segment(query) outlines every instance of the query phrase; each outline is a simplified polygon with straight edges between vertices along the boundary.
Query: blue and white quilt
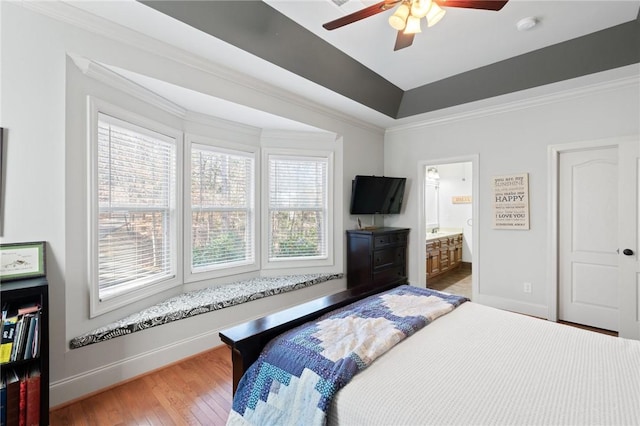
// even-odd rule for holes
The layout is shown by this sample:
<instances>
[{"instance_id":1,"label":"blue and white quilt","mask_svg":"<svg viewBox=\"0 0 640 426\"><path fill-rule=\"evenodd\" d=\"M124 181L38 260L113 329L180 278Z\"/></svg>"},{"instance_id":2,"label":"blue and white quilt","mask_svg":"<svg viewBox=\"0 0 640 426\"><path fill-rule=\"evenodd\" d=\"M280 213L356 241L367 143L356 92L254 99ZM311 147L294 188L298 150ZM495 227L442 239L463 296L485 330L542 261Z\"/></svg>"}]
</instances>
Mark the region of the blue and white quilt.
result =
<instances>
[{"instance_id":1,"label":"blue and white quilt","mask_svg":"<svg viewBox=\"0 0 640 426\"><path fill-rule=\"evenodd\" d=\"M227 425L325 425L326 412L334 395L355 375L396 344L439 317L449 312L467 300L466 298L408 285L404 285L383 293L369 297L348 306L326 314L313 322L307 323L275 338L266 346L258 359L245 374L239 383Z\"/></svg>"}]
</instances>

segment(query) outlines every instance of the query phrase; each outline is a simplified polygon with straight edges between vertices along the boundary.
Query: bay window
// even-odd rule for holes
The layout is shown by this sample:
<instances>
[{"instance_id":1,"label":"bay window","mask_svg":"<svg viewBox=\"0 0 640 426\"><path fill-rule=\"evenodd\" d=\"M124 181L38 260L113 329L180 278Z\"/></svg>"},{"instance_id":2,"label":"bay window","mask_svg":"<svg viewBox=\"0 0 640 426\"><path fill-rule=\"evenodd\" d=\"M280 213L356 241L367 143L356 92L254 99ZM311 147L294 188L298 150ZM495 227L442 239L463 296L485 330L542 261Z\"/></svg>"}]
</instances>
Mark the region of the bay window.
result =
<instances>
[{"instance_id":1,"label":"bay window","mask_svg":"<svg viewBox=\"0 0 640 426\"><path fill-rule=\"evenodd\" d=\"M255 184L254 174L255 162L254 153L226 149L216 146L192 143L191 148L190 196L191 272L196 273L255 264L254 188Z\"/></svg>"},{"instance_id":2,"label":"bay window","mask_svg":"<svg viewBox=\"0 0 640 426\"><path fill-rule=\"evenodd\" d=\"M327 260L329 255L328 245L330 216L329 203L330 154L304 156L292 154L272 154L267 155L268 181L268 229L267 234L268 262L314 260Z\"/></svg>"},{"instance_id":3,"label":"bay window","mask_svg":"<svg viewBox=\"0 0 640 426\"><path fill-rule=\"evenodd\" d=\"M92 314L100 313L110 306L118 306L125 303L119 296L136 293L142 298L145 289L158 286L165 288L177 284L179 269L177 263L177 237L179 197L178 169L179 135L174 132L160 132L148 125L135 124L133 116L121 113L122 119L101 111L95 104L92 115L91 162L91 245ZM126 304L131 301L131 296L126 296Z\"/></svg>"},{"instance_id":4,"label":"bay window","mask_svg":"<svg viewBox=\"0 0 640 426\"><path fill-rule=\"evenodd\" d=\"M89 114L88 183L90 316L94 317L182 284L245 273L259 273L261 268L285 269L333 265L332 196L333 153L290 149L260 148L257 139L255 145L216 140L198 135L185 135L180 131L91 97ZM257 157L261 151L263 162L257 167ZM256 182L256 170L261 171L261 182ZM256 214L256 206L262 206L261 215Z\"/></svg>"}]
</instances>

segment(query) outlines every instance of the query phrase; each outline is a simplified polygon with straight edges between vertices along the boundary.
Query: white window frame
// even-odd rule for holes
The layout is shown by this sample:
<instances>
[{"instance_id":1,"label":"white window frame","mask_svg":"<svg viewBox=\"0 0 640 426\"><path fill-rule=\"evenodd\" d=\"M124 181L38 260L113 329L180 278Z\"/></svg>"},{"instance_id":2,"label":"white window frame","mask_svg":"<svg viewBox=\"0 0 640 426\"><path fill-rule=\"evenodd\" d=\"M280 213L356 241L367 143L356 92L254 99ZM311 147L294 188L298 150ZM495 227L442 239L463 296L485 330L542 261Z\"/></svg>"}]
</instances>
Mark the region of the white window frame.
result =
<instances>
[{"instance_id":1,"label":"white window frame","mask_svg":"<svg viewBox=\"0 0 640 426\"><path fill-rule=\"evenodd\" d=\"M186 154L184 158L185 195L184 199L185 206L183 234L184 260L184 282L192 282L256 271L260 269L259 263L260 255L258 241L260 234L258 223L258 214L260 203L260 194L257 177L260 176L259 147L245 145L219 140L198 135L186 134L185 139ZM193 144L211 146L216 152L227 152L231 154L237 153L252 156L254 163L253 196L253 212L249 226L253 228L252 232L253 238L252 242L254 255L253 261L247 262L236 262L225 265L218 265L202 268L192 269L192 242L191 238L192 226L191 191L191 159Z\"/></svg>"},{"instance_id":2,"label":"white window frame","mask_svg":"<svg viewBox=\"0 0 640 426\"><path fill-rule=\"evenodd\" d=\"M334 151L263 148L262 155L262 194L263 200L261 214L262 231L261 236L262 269L266 270L333 266L334 262L334 255L335 251L334 242ZM306 158L316 157L327 161L327 205L325 231L327 253L325 257L319 258L307 258L303 257L295 258L269 259L269 235L270 231L269 196L269 161L271 156L279 157Z\"/></svg>"},{"instance_id":3,"label":"white window frame","mask_svg":"<svg viewBox=\"0 0 640 426\"><path fill-rule=\"evenodd\" d=\"M182 241L178 236L178 228L182 223L183 197L182 193L183 165L183 135L181 131L159 123L146 117L132 113L95 97L89 96L88 101L88 177L87 193L89 209L88 232L88 251L89 255L88 276L90 299L90 317L92 318L182 284L182 264L178 260L178 254L182 252ZM98 178L97 156L98 138L98 113L107 115L125 123L133 125L137 130L142 132L146 129L175 140L176 147L175 168L175 205L172 214L172 225L170 229L171 248L170 257L173 270L169 278L151 282L129 289L123 289L119 292L106 298L100 298L98 284L98 243L99 239L98 230L99 209L97 192Z\"/></svg>"}]
</instances>

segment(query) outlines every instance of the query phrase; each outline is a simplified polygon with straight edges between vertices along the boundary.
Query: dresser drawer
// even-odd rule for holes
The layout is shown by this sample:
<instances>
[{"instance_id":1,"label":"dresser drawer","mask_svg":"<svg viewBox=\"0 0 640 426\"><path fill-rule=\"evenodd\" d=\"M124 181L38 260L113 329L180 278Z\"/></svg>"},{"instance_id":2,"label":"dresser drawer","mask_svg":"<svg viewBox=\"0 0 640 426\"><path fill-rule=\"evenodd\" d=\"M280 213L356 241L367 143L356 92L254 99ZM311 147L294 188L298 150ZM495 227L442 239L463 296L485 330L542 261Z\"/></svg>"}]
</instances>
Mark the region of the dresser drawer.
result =
<instances>
[{"instance_id":1,"label":"dresser drawer","mask_svg":"<svg viewBox=\"0 0 640 426\"><path fill-rule=\"evenodd\" d=\"M374 248L379 248L384 247L389 245L391 240L390 235L379 235L374 237Z\"/></svg>"},{"instance_id":2,"label":"dresser drawer","mask_svg":"<svg viewBox=\"0 0 640 426\"><path fill-rule=\"evenodd\" d=\"M375 236L374 243L374 249L376 249L391 245L405 245L406 241L406 233L390 233L392 234L379 235Z\"/></svg>"},{"instance_id":3,"label":"dresser drawer","mask_svg":"<svg viewBox=\"0 0 640 426\"><path fill-rule=\"evenodd\" d=\"M405 266L397 266L399 267L388 268L373 274L373 281L375 285L388 283L397 281L406 278Z\"/></svg>"},{"instance_id":4,"label":"dresser drawer","mask_svg":"<svg viewBox=\"0 0 640 426\"><path fill-rule=\"evenodd\" d=\"M373 265L374 269L378 269L386 267L392 265L405 265L405 247L398 247L396 248L391 248L383 250L377 250L373 252Z\"/></svg>"}]
</instances>

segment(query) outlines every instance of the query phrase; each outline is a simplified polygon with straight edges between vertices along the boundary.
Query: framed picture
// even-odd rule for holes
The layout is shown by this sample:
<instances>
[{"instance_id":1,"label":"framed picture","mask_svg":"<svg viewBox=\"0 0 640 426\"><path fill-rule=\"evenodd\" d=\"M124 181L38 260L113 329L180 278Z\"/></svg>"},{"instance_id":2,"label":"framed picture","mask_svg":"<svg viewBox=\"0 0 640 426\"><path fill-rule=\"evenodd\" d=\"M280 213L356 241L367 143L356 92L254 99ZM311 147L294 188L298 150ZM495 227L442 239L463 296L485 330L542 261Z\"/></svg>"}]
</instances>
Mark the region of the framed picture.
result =
<instances>
[{"instance_id":1,"label":"framed picture","mask_svg":"<svg viewBox=\"0 0 640 426\"><path fill-rule=\"evenodd\" d=\"M30 278L41 277L46 275L46 258L45 254L46 242L29 242L27 243L22 243L0 244L0 282Z\"/></svg>"}]
</instances>

